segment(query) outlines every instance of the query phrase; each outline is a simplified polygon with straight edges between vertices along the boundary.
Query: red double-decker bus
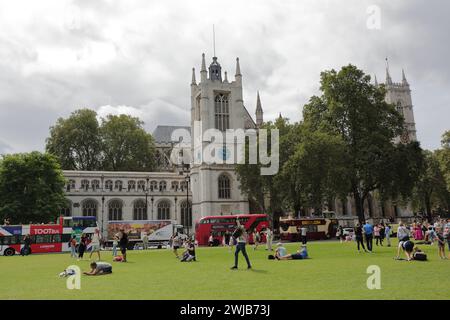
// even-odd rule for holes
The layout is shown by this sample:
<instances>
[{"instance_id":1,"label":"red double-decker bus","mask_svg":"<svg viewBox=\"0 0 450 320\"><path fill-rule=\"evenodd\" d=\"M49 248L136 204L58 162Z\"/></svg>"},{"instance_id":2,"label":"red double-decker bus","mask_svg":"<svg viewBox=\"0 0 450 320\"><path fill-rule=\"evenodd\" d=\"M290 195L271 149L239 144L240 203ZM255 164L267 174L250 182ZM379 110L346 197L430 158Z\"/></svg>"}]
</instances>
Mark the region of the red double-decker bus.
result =
<instances>
[{"instance_id":1,"label":"red double-decker bus","mask_svg":"<svg viewBox=\"0 0 450 320\"><path fill-rule=\"evenodd\" d=\"M215 245L221 244L226 231L233 232L237 225L236 219L238 218L247 231L251 231L255 230L259 232L269 227L269 223L268 216L264 214L243 214L241 215L206 216L200 219L195 226L195 234L198 245L208 245L210 235L212 234ZM262 233L260 241L265 242L265 237ZM251 243L254 241L250 235L249 242Z\"/></svg>"}]
</instances>

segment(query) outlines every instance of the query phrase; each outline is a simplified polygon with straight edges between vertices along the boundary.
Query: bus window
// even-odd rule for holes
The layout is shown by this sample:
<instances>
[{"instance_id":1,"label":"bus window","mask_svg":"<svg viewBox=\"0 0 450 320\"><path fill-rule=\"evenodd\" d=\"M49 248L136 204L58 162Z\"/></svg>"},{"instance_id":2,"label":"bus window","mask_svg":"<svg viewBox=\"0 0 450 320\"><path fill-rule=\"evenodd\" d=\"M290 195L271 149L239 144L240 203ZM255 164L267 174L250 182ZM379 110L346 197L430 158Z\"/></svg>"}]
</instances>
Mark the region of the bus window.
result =
<instances>
[{"instance_id":1,"label":"bus window","mask_svg":"<svg viewBox=\"0 0 450 320\"><path fill-rule=\"evenodd\" d=\"M308 225L306 226L308 230L306 231L308 232L312 232L310 233L314 232L318 232L318 226L316 225Z\"/></svg>"},{"instance_id":2,"label":"bus window","mask_svg":"<svg viewBox=\"0 0 450 320\"><path fill-rule=\"evenodd\" d=\"M71 234L63 234L62 237L62 242L64 243L68 243L71 239L72 235L71 237Z\"/></svg>"},{"instance_id":3,"label":"bus window","mask_svg":"<svg viewBox=\"0 0 450 320\"><path fill-rule=\"evenodd\" d=\"M63 222L63 227L68 228L70 227L70 229L73 225L73 221L70 219L64 219Z\"/></svg>"},{"instance_id":4,"label":"bus window","mask_svg":"<svg viewBox=\"0 0 450 320\"><path fill-rule=\"evenodd\" d=\"M36 235L36 243L51 243L51 235Z\"/></svg>"},{"instance_id":5,"label":"bus window","mask_svg":"<svg viewBox=\"0 0 450 320\"><path fill-rule=\"evenodd\" d=\"M53 236L52 242L54 243L58 243L61 242L61 236L60 234L56 234L54 235Z\"/></svg>"}]
</instances>

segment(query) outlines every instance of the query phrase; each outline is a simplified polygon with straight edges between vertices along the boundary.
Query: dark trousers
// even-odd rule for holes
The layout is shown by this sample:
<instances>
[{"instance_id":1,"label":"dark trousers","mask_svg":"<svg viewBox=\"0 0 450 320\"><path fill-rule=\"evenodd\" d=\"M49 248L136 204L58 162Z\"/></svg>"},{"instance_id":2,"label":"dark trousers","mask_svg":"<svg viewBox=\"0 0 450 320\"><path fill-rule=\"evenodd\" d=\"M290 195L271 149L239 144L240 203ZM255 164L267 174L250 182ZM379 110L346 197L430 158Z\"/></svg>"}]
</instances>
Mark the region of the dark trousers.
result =
<instances>
[{"instance_id":1,"label":"dark trousers","mask_svg":"<svg viewBox=\"0 0 450 320\"><path fill-rule=\"evenodd\" d=\"M379 245L383 246L383 237L379 236L375 237L376 239L376 245L381 244Z\"/></svg>"},{"instance_id":2,"label":"dark trousers","mask_svg":"<svg viewBox=\"0 0 450 320\"><path fill-rule=\"evenodd\" d=\"M358 252L360 249L360 244L364 250L366 250L362 237L356 237L357 246Z\"/></svg>"},{"instance_id":3,"label":"dark trousers","mask_svg":"<svg viewBox=\"0 0 450 320\"><path fill-rule=\"evenodd\" d=\"M235 254L235 264L236 268L238 265L238 256L240 251L242 251L242 253L246 260L248 267L252 267L251 266L246 250L245 243L238 243L236 247Z\"/></svg>"},{"instance_id":4,"label":"dark trousers","mask_svg":"<svg viewBox=\"0 0 450 320\"><path fill-rule=\"evenodd\" d=\"M82 260L85 250L85 246L80 244L78 248L78 254L79 252L78 258L81 258Z\"/></svg>"},{"instance_id":5,"label":"dark trousers","mask_svg":"<svg viewBox=\"0 0 450 320\"><path fill-rule=\"evenodd\" d=\"M366 233L366 241L367 249L370 251L372 251L373 239L373 235L371 234L367 235Z\"/></svg>"},{"instance_id":6,"label":"dark trousers","mask_svg":"<svg viewBox=\"0 0 450 320\"><path fill-rule=\"evenodd\" d=\"M301 236L301 240L303 245L305 245L307 242L307 236Z\"/></svg>"}]
</instances>

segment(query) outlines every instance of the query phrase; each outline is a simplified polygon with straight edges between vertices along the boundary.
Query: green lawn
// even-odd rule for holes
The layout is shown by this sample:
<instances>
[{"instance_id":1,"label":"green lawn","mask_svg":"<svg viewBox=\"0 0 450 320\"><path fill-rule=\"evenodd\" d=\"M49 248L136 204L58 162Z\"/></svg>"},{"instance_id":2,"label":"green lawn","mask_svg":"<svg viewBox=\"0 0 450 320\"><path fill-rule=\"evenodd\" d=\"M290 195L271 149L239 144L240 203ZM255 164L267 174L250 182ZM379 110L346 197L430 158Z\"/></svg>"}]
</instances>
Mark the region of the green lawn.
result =
<instances>
[{"instance_id":1,"label":"green lawn","mask_svg":"<svg viewBox=\"0 0 450 320\"><path fill-rule=\"evenodd\" d=\"M229 270L233 264L234 254L229 252L227 248L197 248L198 261L193 263L180 263L169 250L129 251L129 263L113 263L113 275L94 277L83 276L81 280L81 290L67 290L65 278L59 278L58 274L71 264L76 264L84 270L88 269L89 261L78 262L65 254L55 254L7 257L0 256L0 299L202 299L450 299L450 260L439 260L436 246L421 246L427 252L430 261L424 262L394 261L396 247L375 247L374 254L356 253L355 243L321 242L309 242L310 260L281 261L267 260L267 252L261 247L254 251L248 246L249 254L254 270L246 270L244 259L240 256L240 270ZM381 269L381 290L368 290L365 282L369 276L366 272L368 265L378 265ZM111 252L103 252L103 261L111 261ZM291 252L298 247L298 244L287 244L287 249Z\"/></svg>"}]
</instances>

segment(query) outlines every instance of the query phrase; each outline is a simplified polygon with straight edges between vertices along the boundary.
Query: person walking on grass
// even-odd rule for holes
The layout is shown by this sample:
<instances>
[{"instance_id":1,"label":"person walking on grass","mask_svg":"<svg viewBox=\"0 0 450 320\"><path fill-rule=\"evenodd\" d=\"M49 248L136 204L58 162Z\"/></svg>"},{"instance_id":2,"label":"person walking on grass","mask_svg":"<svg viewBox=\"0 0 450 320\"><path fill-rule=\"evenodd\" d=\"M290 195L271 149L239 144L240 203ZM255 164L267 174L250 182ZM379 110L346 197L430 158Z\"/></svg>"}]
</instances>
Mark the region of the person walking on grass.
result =
<instances>
[{"instance_id":1,"label":"person walking on grass","mask_svg":"<svg viewBox=\"0 0 450 320\"><path fill-rule=\"evenodd\" d=\"M115 257L117 256L117 249L119 242L119 238L118 234L115 234L113 237L112 252L112 256Z\"/></svg>"},{"instance_id":2,"label":"person walking on grass","mask_svg":"<svg viewBox=\"0 0 450 320\"><path fill-rule=\"evenodd\" d=\"M87 238L85 234L83 233L81 236L79 245L78 246L78 261L83 259L84 253L86 249L87 245Z\"/></svg>"},{"instance_id":3,"label":"person walking on grass","mask_svg":"<svg viewBox=\"0 0 450 320\"><path fill-rule=\"evenodd\" d=\"M391 227L387 224L385 228L385 236L388 248L389 247L391 247L390 235L391 231Z\"/></svg>"},{"instance_id":4,"label":"person walking on grass","mask_svg":"<svg viewBox=\"0 0 450 320\"><path fill-rule=\"evenodd\" d=\"M363 230L366 238L366 242L367 250L372 253L373 253L373 235L374 229L371 223L366 222L363 227Z\"/></svg>"},{"instance_id":5,"label":"person walking on grass","mask_svg":"<svg viewBox=\"0 0 450 320\"><path fill-rule=\"evenodd\" d=\"M238 264L239 252L242 252L243 255L246 260L248 269L251 269L251 265L246 250L246 246L245 248L248 238L248 236L244 226L241 225L239 219L237 219L237 227L233 235L237 240L237 242L235 254L235 261L234 265L231 269L233 270L238 268Z\"/></svg>"},{"instance_id":6,"label":"person walking on grass","mask_svg":"<svg viewBox=\"0 0 450 320\"><path fill-rule=\"evenodd\" d=\"M128 243L128 234L123 230L125 229L121 229L119 235L119 244L121 252L123 257L122 262L127 262L127 254L126 254Z\"/></svg>"},{"instance_id":7,"label":"person walking on grass","mask_svg":"<svg viewBox=\"0 0 450 320\"><path fill-rule=\"evenodd\" d=\"M260 240L260 235L259 233L255 228L252 234L254 244L253 249L256 250L259 244Z\"/></svg>"},{"instance_id":8,"label":"person walking on grass","mask_svg":"<svg viewBox=\"0 0 450 320\"><path fill-rule=\"evenodd\" d=\"M365 252L367 252L367 251L364 245L363 236L363 230L360 224L358 223L354 229L355 239L357 243L358 254L359 252L360 254L360 246L362 247Z\"/></svg>"},{"instance_id":9,"label":"person walking on grass","mask_svg":"<svg viewBox=\"0 0 450 320\"><path fill-rule=\"evenodd\" d=\"M91 252L89 258L91 260L93 253L96 252L98 256L98 261L102 260L101 259L100 254L100 249L101 235L98 229L95 229L93 236L92 234L91 245Z\"/></svg>"},{"instance_id":10,"label":"person walking on grass","mask_svg":"<svg viewBox=\"0 0 450 320\"><path fill-rule=\"evenodd\" d=\"M71 251L71 258L76 258L77 256L76 248L77 244L76 237L75 235L73 236L72 236L69 242L69 244Z\"/></svg>"},{"instance_id":11,"label":"person walking on grass","mask_svg":"<svg viewBox=\"0 0 450 320\"><path fill-rule=\"evenodd\" d=\"M142 240L143 242L143 250L147 250L149 245L149 241L148 234L145 232L144 232Z\"/></svg>"},{"instance_id":12,"label":"person walking on grass","mask_svg":"<svg viewBox=\"0 0 450 320\"><path fill-rule=\"evenodd\" d=\"M172 240L172 244L173 252L175 255L177 259L179 259L179 255L177 250L180 248L181 244L181 240L177 232L173 235Z\"/></svg>"},{"instance_id":13,"label":"person walking on grass","mask_svg":"<svg viewBox=\"0 0 450 320\"><path fill-rule=\"evenodd\" d=\"M447 259L445 255L445 239L442 230L442 226L441 228L440 226L436 228L436 238L438 249L438 254L441 259Z\"/></svg>"},{"instance_id":14,"label":"person walking on grass","mask_svg":"<svg viewBox=\"0 0 450 320\"><path fill-rule=\"evenodd\" d=\"M302 226L300 229L301 239L302 244L305 245L307 244L307 232L308 230L306 226Z\"/></svg>"},{"instance_id":15,"label":"person walking on grass","mask_svg":"<svg viewBox=\"0 0 450 320\"><path fill-rule=\"evenodd\" d=\"M266 250L271 251L272 251L272 242L273 238L272 229L271 231L270 227L267 227L265 231L266 239Z\"/></svg>"}]
</instances>

